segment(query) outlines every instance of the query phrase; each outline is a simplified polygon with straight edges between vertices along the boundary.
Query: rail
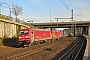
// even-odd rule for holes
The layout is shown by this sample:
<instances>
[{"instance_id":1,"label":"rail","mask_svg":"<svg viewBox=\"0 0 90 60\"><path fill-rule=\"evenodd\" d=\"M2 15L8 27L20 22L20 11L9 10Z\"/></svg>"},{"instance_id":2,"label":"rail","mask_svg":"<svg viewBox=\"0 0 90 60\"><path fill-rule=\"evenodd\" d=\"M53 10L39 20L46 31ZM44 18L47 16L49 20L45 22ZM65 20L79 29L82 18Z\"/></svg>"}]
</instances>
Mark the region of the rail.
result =
<instances>
[{"instance_id":1,"label":"rail","mask_svg":"<svg viewBox=\"0 0 90 60\"><path fill-rule=\"evenodd\" d=\"M86 44L87 42L85 37L83 36L78 36L78 37L77 41L76 41L69 46L67 47L69 48L67 48L55 56L52 60L82 60L86 46Z\"/></svg>"},{"instance_id":2,"label":"rail","mask_svg":"<svg viewBox=\"0 0 90 60\"><path fill-rule=\"evenodd\" d=\"M50 50L51 47L56 45L61 43L59 42L55 42L57 43L53 43L46 46L43 46L39 48L32 50L31 50L21 53L7 57L5 58L6 57L0 59L4 60L6 60L4 59L9 60L18 60L26 57L32 54L39 52L43 50ZM62 44L63 44L63 43L62 42Z\"/></svg>"}]
</instances>

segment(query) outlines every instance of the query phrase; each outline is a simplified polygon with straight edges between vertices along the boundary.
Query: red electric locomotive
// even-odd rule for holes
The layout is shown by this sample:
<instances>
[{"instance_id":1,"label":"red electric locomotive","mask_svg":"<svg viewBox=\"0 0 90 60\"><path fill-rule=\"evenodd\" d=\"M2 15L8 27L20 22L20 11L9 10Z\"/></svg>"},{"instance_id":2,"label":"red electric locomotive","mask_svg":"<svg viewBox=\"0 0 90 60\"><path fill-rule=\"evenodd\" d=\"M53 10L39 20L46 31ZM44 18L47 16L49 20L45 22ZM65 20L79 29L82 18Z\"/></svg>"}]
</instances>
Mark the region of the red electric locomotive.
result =
<instances>
[{"instance_id":1,"label":"red electric locomotive","mask_svg":"<svg viewBox=\"0 0 90 60\"><path fill-rule=\"evenodd\" d=\"M61 36L61 32L59 31L49 30L41 29L27 28L23 28L25 29L21 29L19 34L18 37L19 42L18 45L22 45L20 46L24 47L24 45L29 45L31 43L35 43L35 44L39 42L39 43L46 42L47 41Z\"/></svg>"}]
</instances>

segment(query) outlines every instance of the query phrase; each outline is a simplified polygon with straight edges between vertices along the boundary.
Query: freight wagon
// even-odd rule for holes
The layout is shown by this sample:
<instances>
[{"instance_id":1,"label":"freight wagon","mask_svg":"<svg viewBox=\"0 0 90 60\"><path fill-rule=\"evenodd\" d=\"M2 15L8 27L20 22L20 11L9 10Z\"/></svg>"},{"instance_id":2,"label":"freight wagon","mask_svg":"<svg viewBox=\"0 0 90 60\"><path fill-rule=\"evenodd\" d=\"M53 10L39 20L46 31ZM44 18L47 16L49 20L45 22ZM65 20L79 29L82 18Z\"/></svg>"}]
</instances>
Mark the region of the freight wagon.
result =
<instances>
[{"instance_id":1,"label":"freight wagon","mask_svg":"<svg viewBox=\"0 0 90 60\"><path fill-rule=\"evenodd\" d=\"M20 46L24 47L24 45L28 45L33 43L34 44L40 43L44 43L50 40L55 39L56 39L61 36L61 32L60 31L50 30L41 29L27 28L23 28L25 29L21 29L18 36L18 41L19 41L18 45L22 45Z\"/></svg>"}]
</instances>

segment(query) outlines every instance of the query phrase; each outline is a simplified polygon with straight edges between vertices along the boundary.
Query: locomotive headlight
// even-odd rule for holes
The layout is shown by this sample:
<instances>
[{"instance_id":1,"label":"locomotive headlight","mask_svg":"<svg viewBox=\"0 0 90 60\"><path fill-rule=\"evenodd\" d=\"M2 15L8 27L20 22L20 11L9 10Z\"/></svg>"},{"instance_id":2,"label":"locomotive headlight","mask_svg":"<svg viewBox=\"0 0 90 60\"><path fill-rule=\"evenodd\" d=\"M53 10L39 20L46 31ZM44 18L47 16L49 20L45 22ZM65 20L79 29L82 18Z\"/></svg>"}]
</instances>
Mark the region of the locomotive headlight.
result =
<instances>
[{"instance_id":1,"label":"locomotive headlight","mask_svg":"<svg viewBox=\"0 0 90 60\"><path fill-rule=\"evenodd\" d=\"M28 38L28 36L25 37Z\"/></svg>"},{"instance_id":2,"label":"locomotive headlight","mask_svg":"<svg viewBox=\"0 0 90 60\"><path fill-rule=\"evenodd\" d=\"M23 37L18 37L21 38Z\"/></svg>"}]
</instances>

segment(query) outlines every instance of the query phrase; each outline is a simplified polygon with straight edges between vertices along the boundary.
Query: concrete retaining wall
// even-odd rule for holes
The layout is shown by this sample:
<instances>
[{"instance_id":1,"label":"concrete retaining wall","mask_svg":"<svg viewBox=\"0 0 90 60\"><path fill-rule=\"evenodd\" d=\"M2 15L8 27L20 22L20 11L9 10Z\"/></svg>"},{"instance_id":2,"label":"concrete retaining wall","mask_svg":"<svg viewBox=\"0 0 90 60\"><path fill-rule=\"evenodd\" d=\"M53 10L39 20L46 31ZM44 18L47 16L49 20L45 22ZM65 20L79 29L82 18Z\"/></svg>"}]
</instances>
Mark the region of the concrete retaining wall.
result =
<instances>
[{"instance_id":1,"label":"concrete retaining wall","mask_svg":"<svg viewBox=\"0 0 90 60\"><path fill-rule=\"evenodd\" d=\"M14 24L9 23L0 21L0 37L2 37L6 36L12 38L10 37L16 36L16 25Z\"/></svg>"},{"instance_id":2,"label":"concrete retaining wall","mask_svg":"<svg viewBox=\"0 0 90 60\"><path fill-rule=\"evenodd\" d=\"M16 26L19 27L29 27L29 26L15 22L8 20L7 20L0 18L0 41L2 37L3 38L6 37L10 38L18 36L17 35Z\"/></svg>"}]
</instances>

